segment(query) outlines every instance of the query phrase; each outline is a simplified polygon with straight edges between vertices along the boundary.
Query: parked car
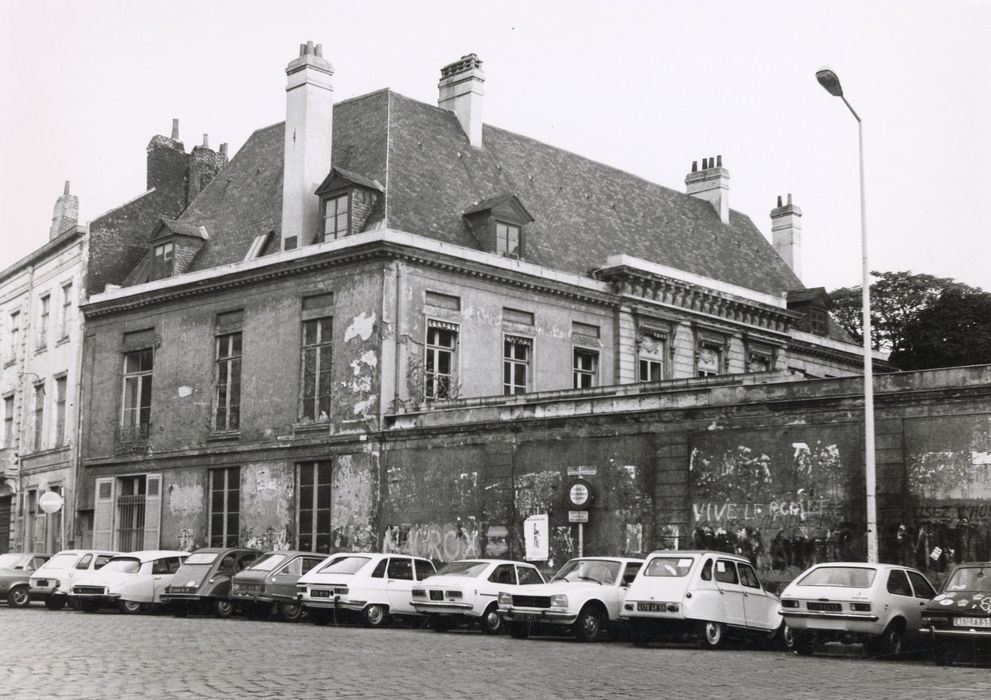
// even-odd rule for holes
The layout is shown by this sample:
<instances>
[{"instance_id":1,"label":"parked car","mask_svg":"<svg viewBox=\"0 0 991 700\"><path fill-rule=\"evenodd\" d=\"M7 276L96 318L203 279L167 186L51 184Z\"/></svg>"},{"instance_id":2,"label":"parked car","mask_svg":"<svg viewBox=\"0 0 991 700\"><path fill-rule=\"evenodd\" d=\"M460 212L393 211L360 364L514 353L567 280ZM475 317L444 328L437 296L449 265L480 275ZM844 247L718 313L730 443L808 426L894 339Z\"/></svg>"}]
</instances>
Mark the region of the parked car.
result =
<instances>
[{"instance_id":1,"label":"parked car","mask_svg":"<svg viewBox=\"0 0 991 700\"><path fill-rule=\"evenodd\" d=\"M263 555L244 570L234 575L231 591L231 598L239 603L243 611L249 614L268 613L276 612L286 621L295 621L303 615L303 608L296 596L296 585L299 577L327 559L326 555L309 552L291 551L273 551Z\"/></svg>"},{"instance_id":2,"label":"parked car","mask_svg":"<svg viewBox=\"0 0 991 700\"><path fill-rule=\"evenodd\" d=\"M61 610L69 600L69 593L75 581L87 574L100 569L115 556L120 553L107 551L70 549L59 552L33 573L29 581L31 598L43 600L48 609Z\"/></svg>"},{"instance_id":3,"label":"parked car","mask_svg":"<svg viewBox=\"0 0 991 700\"><path fill-rule=\"evenodd\" d=\"M219 617L228 617L234 612L235 604L230 597L231 585L234 575L247 567L261 555L260 550L240 548L201 548L191 553L184 561L173 581L162 594L162 599L177 615L184 616L191 612L211 612Z\"/></svg>"},{"instance_id":4,"label":"parked car","mask_svg":"<svg viewBox=\"0 0 991 700\"><path fill-rule=\"evenodd\" d=\"M569 629L579 641L590 642L600 639L608 625L619 622L619 615L626 590L643 564L643 560L614 557L585 557L569 560L548 583L520 586L514 591L501 591L498 596L499 612L508 623L511 636L518 639L527 639L535 625L540 629Z\"/></svg>"},{"instance_id":5,"label":"parked car","mask_svg":"<svg viewBox=\"0 0 991 700\"><path fill-rule=\"evenodd\" d=\"M31 599L29 580L31 574L48 560L52 556L47 554L27 552L29 553L9 553L0 555L0 599L4 600L12 607L23 607L28 605Z\"/></svg>"},{"instance_id":6,"label":"parked car","mask_svg":"<svg viewBox=\"0 0 991 700\"><path fill-rule=\"evenodd\" d=\"M453 625L466 626L477 622L486 635L502 632L504 625L498 610L498 595L500 591L513 592L519 585L540 584L546 582L537 567L526 562L488 559L454 561L445 565L435 574L412 588L412 605L416 611L430 616L430 624L435 630L442 631Z\"/></svg>"},{"instance_id":7,"label":"parked car","mask_svg":"<svg viewBox=\"0 0 991 700\"><path fill-rule=\"evenodd\" d=\"M428 559L406 555L373 553L352 553L341 556L331 557L322 565L313 569L299 579L297 586L298 597L316 624L326 624L334 614L358 614L364 626L375 627L382 626L393 616L410 616L418 614L411 604L412 589L417 581L421 581L436 573L433 563Z\"/></svg>"},{"instance_id":8,"label":"parked car","mask_svg":"<svg viewBox=\"0 0 991 700\"><path fill-rule=\"evenodd\" d=\"M629 621L631 639L635 645L644 646L657 636L694 632L702 648L719 648L729 636L779 640L787 645L788 638L780 612L780 601L775 595L765 590L749 560L739 555L710 551L664 551L652 552L627 591L620 617Z\"/></svg>"},{"instance_id":9,"label":"parked car","mask_svg":"<svg viewBox=\"0 0 991 700\"><path fill-rule=\"evenodd\" d=\"M948 663L958 656L963 656L979 647L991 650L991 562L972 562L958 565L951 570L939 592L922 611L920 631L934 644L936 659L943 663Z\"/></svg>"},{"instance_id":10,"label":"parked car","mask_svg":"<svg viewBox=\"0 0 991 700\"><path fill-rule=\"evenodd\" d=\"M71 595L80 609L86 612L95 612L102 608L114 607L123 613L134 613L151 609L163 603L162 595L188 553L174 550L147 550L121 554L112 558L98 570L80 577L71 587Z\"/></svg>"},{"instance_id":11,"label":"parked car","mask_svg":"<svg viewBox=\"0 0 991 700\"><path fill-rule=\"evenodd\" d=\"M935 595L935 589L920 571L902 566L885 564L833 562L815 565L801 574L785 588L781 595L782 615L795 636L795 649L799 654L808 655L813 653L818 643L825 641L862 642L867 653L887 657L899 655L907 641L920 643L924 641L920 631L922 610Z\"/></svg>"}]
</instances>

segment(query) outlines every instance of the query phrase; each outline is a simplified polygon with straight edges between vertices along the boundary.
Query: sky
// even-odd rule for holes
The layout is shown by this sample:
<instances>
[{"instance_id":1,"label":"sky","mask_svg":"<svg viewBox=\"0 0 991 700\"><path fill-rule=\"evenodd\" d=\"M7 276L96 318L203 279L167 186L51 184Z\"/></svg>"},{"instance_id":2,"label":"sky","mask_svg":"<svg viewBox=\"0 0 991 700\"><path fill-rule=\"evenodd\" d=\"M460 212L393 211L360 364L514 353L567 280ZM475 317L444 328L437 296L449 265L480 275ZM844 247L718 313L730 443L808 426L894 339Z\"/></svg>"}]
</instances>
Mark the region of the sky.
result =
<instances>
[{"instance_id":1,"label":"sky","mask_svg":"<svg viewBox=\"0 0 991 700\"><path fill-rule=\"evenodd\" d=\"M870 269L934 274L991 290L991 237L987 223L991 189L983 167L991 162L991 4L984 0L724 0L635 0L445 1L112 0L81 2L0 0L0 271L47 242L53 206L67 179L80 201L80 222L86 222L145 191L145 146L154 134L170 134L172 118L180 119L180 137L189 151L208 133L211 147L226 142L233 156L253 130L284 121L285 67L308 39L321 44L333 68L336 101L386 88L435 105L440 68L467 53L477 53L485 71L484 121L600 161L680 192L693 161L720 154L730 175L730 207L749 215L768 240L775 197L790 194L803 213L802 278L807 287L859 285L861 277L861 229L857 122L840 99L827 94L814 76L826 64L838 73L848 100L863 120L867 223Z\"/></svg>"}]
</instances>

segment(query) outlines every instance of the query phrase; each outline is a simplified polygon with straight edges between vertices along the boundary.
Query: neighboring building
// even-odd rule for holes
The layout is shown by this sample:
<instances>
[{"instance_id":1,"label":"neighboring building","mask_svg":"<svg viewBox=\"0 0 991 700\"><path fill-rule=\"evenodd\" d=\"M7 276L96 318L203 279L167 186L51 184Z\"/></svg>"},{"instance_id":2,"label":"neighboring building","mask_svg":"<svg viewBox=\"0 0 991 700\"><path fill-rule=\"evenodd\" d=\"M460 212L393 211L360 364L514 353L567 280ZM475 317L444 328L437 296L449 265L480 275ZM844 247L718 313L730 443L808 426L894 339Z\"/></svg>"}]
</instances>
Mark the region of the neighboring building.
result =
<instances>
[{"instance_id":1,"label":"neighboring building","mask_svg":"<svg viewBox=\"0 0 991 700\"><path fill-rule=\"evenodd\" d=\"M829 319L824 291L806 290L784 259L799 260L800 210L789 201L773 209L774 248L746 216L728 207L728 174L719 157L705 159L687 175L685 194L482 122L482 64L473 54L443 68L437 108L384 90L333 105L330 63L309 43L287 67L287 122L258 130L182 215L154 224L144 251L135 251L123 287L94 295L86 307L79 519L94 523L93 546L120 548L244 544L261 547L391 549L418 546L439 560L466 553L459 537L493 521L488 552L498 554L520 537L521 513L551 506L528 498L521 483L540 469L498 458L543 424L535 419L549 391L578 413L609 410L604 395L656 397L674 391L704 394L713 387L857 374L861 351ZM456 418L473 403L501 406L492 422L468 424L446 436L444 447L458 456L441 468L415 453L395 450L429 414ZM642 511L617 501L621 514L615 534L593 540L599 549L628 549L627 532L654 532ZM481 479L479 450L466 446L488 432L498 436L482 461L495 465Z\"/></svg>"},{"instance_id":2,"label":"neighboring building","mask_svg":"<svg viewBox=\"0 0 991 700\"><path fill-rule=\"evenodd\" d=\"M147 149L147 192L93 220L87 227L78 225L78 200L68 189L56 201L48 243L0 273L0 469L0 551L56 551L75 542L92 525L76 523L65 515L75 513L74 483L77 465L79 376L84 319L77 309L89 293L122 282L137 261L147 248L147 233L160 216L177 217L227 160L224 155L199 146L187 155L178 139L178 124L174 121L172 137L154 136ZM45 491L56 491L64 500L64 508L47 516L38 506L39 499Z\"/></svg>"}]
</instances>

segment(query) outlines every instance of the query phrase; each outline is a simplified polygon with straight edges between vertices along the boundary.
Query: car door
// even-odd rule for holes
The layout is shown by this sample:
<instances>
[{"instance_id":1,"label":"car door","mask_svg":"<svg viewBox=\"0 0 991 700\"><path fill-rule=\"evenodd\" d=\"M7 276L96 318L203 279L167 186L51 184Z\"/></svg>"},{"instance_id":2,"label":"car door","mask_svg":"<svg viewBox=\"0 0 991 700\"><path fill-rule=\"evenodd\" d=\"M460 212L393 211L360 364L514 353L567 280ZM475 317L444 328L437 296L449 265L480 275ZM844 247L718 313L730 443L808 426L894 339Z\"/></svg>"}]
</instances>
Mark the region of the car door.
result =
<instances>
[{"instance_id":1,"label":"car door","mask_svg":"<svg viewBox=\"0 0 991 700\"><path fill-rule=\"evenodd\" d=\"M918 604L913 609L913 617L907 620L908 624L907 629L911 632L917 630L921 627L921 616L922 612L929 601L936 596L936 592L933 587L923 575L916 571L907 570L907 574L912 586L914 596Z\"/></svg>"},{"instance_id":2,"label":"car door","mask_svg":"<svg viewBox=\"0 0 991 700\"><path fill-rule=\"evenodd\" d=\"M515 591L518 582L515 565L509 563L497 565L490 573L488 577L478 587L478 595L481 599L478 603L479 611L484 610L490 602L496 601L499 592L504 591L511 593Z\"/></svg>"},{"instance_id":3,"label":"car door","mask_svg":"<svg viewBox=\"0 0 991 700\"><path fill-rule=\"evenodd\" d=\"M164 557L153 561L151 573L153 585L152 599L150 602L157 603L161 603L161 595L165 589L171 582L180 565L180 561L178 557Z\"/></svg>"},{"instance_id":4,"label":"car door","mask_svg":"<svg viewBox=\"0 0 991 700\"><path fill-rule=\"evenodd\" d=\"M737 567L743 592L744 613L747 627L765 630L773 630L777 628L782 619L778 613L779 603L777 599L767 593L763 588L753 568L748 564L738 563Z\"/></svg>"},{"instance_id":5,"label":"car door","mask_svg":"<svg viewBox=\"0 0 991 700\"><path fill-rule=\"evenodd\" d=\"M746 616L744 610L744 590L740 583L735 561L721 558L716 558L714 568L714 580L719 591L723 609L724 619L716 621L738 626L746 626Z\"/></svg>"},{"instance_id":6,"label":"car door","mask_svg":"<svg viewBox=\"0 0 991 700\"><path fill-rule=\"evenodd\" d=\"M886 582L887 602L890 606L889 619L895 615L904 615L907 623L906 629L918 629L920 624L921 608L914 596L906 571L899 569L891 569L888 573L888 577Z\"/></svg>"},{"instance_id":7,"label":"car door","mask_svg":"<svg viewBox=\"0 0 991 700\"><path fill-rule=\"evenodd\" d=\"M415 612L411 605L412 591L415 580L413 562L410 557L393 556L389 558L387 569L387 593L390 612L411 614Z\"/></svg>"},{"instance_id":8,"label":"car door","mask_svg":"<svg viewBox=\"0 0 991 700\"><path fill-rule=\"evenodd\" d=\"M80 557L74 566L67 570L64 577L66 580L62 582L61 586L62 590L69 591L75 580L84 575L91 570L94 559L93 553L86 553Z\"/></svg>"}]
</instances>

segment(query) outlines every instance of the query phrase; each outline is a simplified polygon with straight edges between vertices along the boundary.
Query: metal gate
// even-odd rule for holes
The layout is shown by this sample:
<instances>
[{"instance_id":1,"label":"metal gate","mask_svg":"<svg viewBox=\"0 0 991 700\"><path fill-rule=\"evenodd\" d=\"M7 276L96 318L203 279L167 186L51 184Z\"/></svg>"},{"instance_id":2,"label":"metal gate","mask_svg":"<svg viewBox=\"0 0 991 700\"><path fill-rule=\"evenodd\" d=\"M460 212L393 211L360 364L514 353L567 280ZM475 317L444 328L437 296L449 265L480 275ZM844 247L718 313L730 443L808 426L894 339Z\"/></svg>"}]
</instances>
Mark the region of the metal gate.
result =
<instances>
[{"instance_id":1,"label":"metal gate","mask_svg":"<svg viewBox=\"0 0 991 700\"><path fill-rule=\"evenodd\" d=\"M125 552L143 549L145 514L145 503L146 499L144 494L132 495L119 496L117 500L118 516L118 528L115 548Z\"/></svg>"}]
</instances>

